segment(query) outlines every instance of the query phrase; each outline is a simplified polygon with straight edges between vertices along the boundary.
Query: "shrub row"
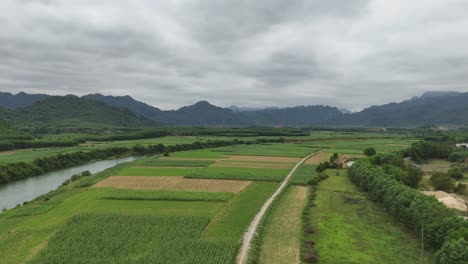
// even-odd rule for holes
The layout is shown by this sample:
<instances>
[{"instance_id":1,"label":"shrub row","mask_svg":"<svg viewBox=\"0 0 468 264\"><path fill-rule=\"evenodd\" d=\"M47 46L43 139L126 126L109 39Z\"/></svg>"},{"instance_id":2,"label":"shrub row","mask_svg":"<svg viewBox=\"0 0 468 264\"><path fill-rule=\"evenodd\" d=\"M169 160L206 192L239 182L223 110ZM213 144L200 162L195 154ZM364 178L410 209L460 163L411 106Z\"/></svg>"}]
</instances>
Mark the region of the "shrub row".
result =
<instances>
[{"instance_id":1,"label":"shrub row","mask_svg":"<svg viewBox=\"0 0 468 264\"><path fill-rule=\"evenodd\" d=\"M310 192L306 206L303 211L302 218L303 238L301 242L301 258L304 263L314 263L318 262L318 258L319 258L318 254L315 250L314 246L316 242L309 238L315 231L314 227L311 224L312 221L311 216L311 208L315 207L315 203L317 186L319 182L329 177L325 172L321 172L315 177L313 182L310 182L311 186L311 192Z\"/></svg>"},{"instance_id":2,"label":"shrub row","mask_svg":"<svg viewBox=\"0 0 468 264\"><path fill-rule=\"evenodd\" d=\"M468 222L459 216L452 210L446 207L435 198L431 196L427 196L418 191L411 188L396 180L394 176L388 174L380 167L371 163L368 159L357 161L349 170L349 175L352 181L362 190L368 192L371 199L382 204L388 211L392 215L415 232L419 232L424 225L425 244L436 251L436 259L437 263L466 263L468 260ZM454 248L463 250L453 250Z\"/></svg>"}]
</instances>

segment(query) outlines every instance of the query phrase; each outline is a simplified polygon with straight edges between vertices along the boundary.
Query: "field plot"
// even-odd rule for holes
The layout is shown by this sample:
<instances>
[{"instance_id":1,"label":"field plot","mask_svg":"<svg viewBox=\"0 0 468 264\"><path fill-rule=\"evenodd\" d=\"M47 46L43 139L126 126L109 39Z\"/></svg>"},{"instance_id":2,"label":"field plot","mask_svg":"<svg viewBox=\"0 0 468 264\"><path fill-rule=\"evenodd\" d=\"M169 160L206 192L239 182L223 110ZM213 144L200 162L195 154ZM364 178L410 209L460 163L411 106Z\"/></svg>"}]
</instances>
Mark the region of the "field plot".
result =
<instances>
[{"instance_id":1,"label":"field plot","mask_svg":"<svg viewBox=\"0 0 468 264\"><path fill-rule=\"evenodd\" d=\"M132 167L124 169L118 173L118 176L182 176L195 169L191 168L179 168L163 167L157 168L159 167L140 167L134 166L136 167Z\"/></svg>"},{"instance_id":2,"label":"field plot","mask_svg":"<svg viewBox=\"0 0 468 264\"><path fill-rule=\"evenodd\" d=\"M188 178L213 179L231 179L240 180L263 181L273 181L278 182L282 180L288 174L289 170L287 169L276 169L254 168L247 168L225 167L207 167L205 168L193 170L184 175Z\"/></svg>"},{"instance_id":3,"label":"field plot","mask_svg":"<svg viewBox=\"0 0 468 264\"><path fill-rule=\"evenodd\" d=\"M231 161L237 161L256 162L277 163L291 163L295 164L301 160L301 158L286 157L276 156L257 156L239 155L235 155L237 156L232 156L223 160L228 162Z\"/></svg>"},{"instance_id":4,"label":"field plot","mask_svg":"<svg viewBox=\"0 0 468 264\"><path fill-rule=\"evenodd\" d=\"M204 201L225 202L230 200L234 195L233 193L225 192L218 192L186 191L162 190L138 190L124 189L104 188L99 198L99 199L116 200L136 200L157 201L161 200L170 201Z\"/></svg>"},{"instance_id":5,"label":"field plot","mask_svg":"<svg viewBox=\"0 0 468 264\"><path fill-rule=\"evenodd\" d=\"M304 185L308 183L317 175L316 168L316 166L303 163L296 170L290 179L290 183L293 184Z\"/></svg>"},{"instance_id":6,"label":"field plot","mask_svg":"<svg viewBox=\"0 0 468 264\"><path fill-rule=\"evenodd\" d=\"M156 159L145 159L141 161L138 162L139 165L144 166L153 166L172 167L201 167L208 166L214 163L216 161L214 160L192 160L170 159L165 159L160 158Z\"/></svg>"},{"instance_id":7,"label":"field plot","mask_svg":"<svg viewBox=\"0 0 468 264\"><path fill-rule=\"evenodd\" d=\"M111 176L96 184L95 187L109 187L125 189L138 189L161 190L174 190L197 191L225 192L238 193L251 183L250 181L234 180L199 179L191 179L175 176L166 177L164 176L157 177L145 176Z\"/></svg>"},{"instance_id":8,"label":"field plot","mask_svg":"<svg viewBox=\"0 0 468 264\"><path fill-rule=\"evenodd\" d=\"M219 161L209 166L214 167L231 167L252 168L260 168L281 169L291 169L293 168L293 164L283 163L275 163L259 162L231 161Z\"/></svg>"},{"instance_id":9,"label":"field plot","mask_svg":"<svg viewBox=\"0 0 468 264\"><path fill-rule=\"evenodd\" d=\"M171 153L170 156L172 158L179 158L198 159L222 159L226 157L220 152L216 152L212 150L214 149L202 149L200 150L183 151L179 152Z\"/></svg>"},{"instance_id":10,"label":"field plot","mask_svg":"<svg viewBox=\"0 0 468 264\"><path fill-rule=\"evenodd\" d=\"M165 217L135 216L104 214L78 215L72 219L51 239L47 247L33 259L32 264L46 263L50 264L59 263L97 263L101 264L112 263L200 263L229 263L233 261L237 248L237 242L223 239L215 240L204 240L199 237L204 226L209 222L209 218L199 217Z\"/></svg>"},{"instance_id":11,"label":"field plot","mask_svg":"<svg viewBox=\"0 0 468 264\"><path fill-rule=\"evenodd\" d=\"M420 168L425 172L447 172L450 168L452 165L452 163L448 161L444 160L436 159L431 159L433 160L429 160L427 164L424 164L420 165Z\"/></svg>"},{"instance_id":12,"label":"field plot","mask_svg":"<svg viewBox=\"0 0 468 264\"><path fill-rule=\"evenodd\" d=\"M232 199L224 208L220 210L204 231L203 236L207 238L232 239L239 241L247 228L250 222L266 200L270 197L274 190L278 188L279 183L259 182L254 182L239 194Z\"/></svg>"},{"instance_id":13,"label":"field plot","mask_svg":"<svg viewBox=\"0 0 468 264\"><path fill-rule=\"evenodd\" d=\"M356 188L342 170L339 176L335 176L335 170L328 170L329 178L319 184L316 200L316 206L310 210L311 224L315 229L315 233L309 238L316 242L315 247L319 257L319 263L396 263L419 263L419 240L380 207L368 200L365 195L358 192Z\"/></svg>"},{"instance_id":14,"label":"field plot","mask_svg":"<svg viewBox=\"0 0 468 264\"><path fill-rule=\"evenodd\" d=\"M259 259L258 263L273 264L278 264L282 263L287 264L300 263L300 242L302 231L301 215L307 200L307 187L297 186L293 186L288 188L286 192L280 199L270 215L268 217L263 234L261 242Z\"/></svg>"},{"instance_id":15,"label":"field plot","mask_svg":"<svg viewBox=\"0 0 468 264\"><path fill-rule=\"evenodd\" d=\"M405 139L393 138L391 139L379 139L339 140L332 140L320 141L304 143L306 145L311 147L320 148L325 148L325 151L332 153L336 152L344 154L362 154L364 149L368 147L373 147L379 152L391 152L401 150L408 147L411 143L417 142L417 140L409 139Z\"/></svg>"},{"instance_id":16,"label":"field plot","mask_svg":"<svg viewBox=\"0 0 468 264\"><path fill-rule=\"evenodd\" d=\"M240 145L225 147L214 149L214 151L228 155L243 155L260 156L299 157L303 157L317 150L312 147L298 143L273 143L271 144L266 144L244 145Z\"/></svg>"},{"instance_id":17,"label":"field plot","mask_svg":"<svg viewBox=\"0 0 468 264\"><path fill-rule=\"evenodd\" d=\"M319 153L318 153L315 155L314 155L305 161L305 164L312 165L317 165L321 163L329 160L332 155L333 154L324 151Z\"/></svg>"}]
</instances>

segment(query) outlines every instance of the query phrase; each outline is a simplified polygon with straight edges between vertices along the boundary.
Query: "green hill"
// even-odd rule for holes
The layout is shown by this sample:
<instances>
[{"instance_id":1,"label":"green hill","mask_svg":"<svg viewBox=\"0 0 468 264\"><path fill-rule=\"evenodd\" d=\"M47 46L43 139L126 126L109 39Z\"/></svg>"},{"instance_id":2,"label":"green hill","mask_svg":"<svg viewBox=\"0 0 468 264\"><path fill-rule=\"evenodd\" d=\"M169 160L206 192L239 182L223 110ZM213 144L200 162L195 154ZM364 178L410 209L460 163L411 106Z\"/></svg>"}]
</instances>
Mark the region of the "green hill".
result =
<instances>
[{"instance_id":1,"label":"green hill","mask_svg":"<svg viewBox=\"0 0 468 264\"><path fill-rule=\"evenodd\" d=\"M156 123L145 118L137 116L127 109L113 107L98 101L84 99L74 96L70 96L60 97L54 96L41 101L36 102L30 106L16 109L10 112L9 116L16 126L21 127L82 127L91 128L114 127L135 127L154 126Z\"/></svg>"}]
</instances>

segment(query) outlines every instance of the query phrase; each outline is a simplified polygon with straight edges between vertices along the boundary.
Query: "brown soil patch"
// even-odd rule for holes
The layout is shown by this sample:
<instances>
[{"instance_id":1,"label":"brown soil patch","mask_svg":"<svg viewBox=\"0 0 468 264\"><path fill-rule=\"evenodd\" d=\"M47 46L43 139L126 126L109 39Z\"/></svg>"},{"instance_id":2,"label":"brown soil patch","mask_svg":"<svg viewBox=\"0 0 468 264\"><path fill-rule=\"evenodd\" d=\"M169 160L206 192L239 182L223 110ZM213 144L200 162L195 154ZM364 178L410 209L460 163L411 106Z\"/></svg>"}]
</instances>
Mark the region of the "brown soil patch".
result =
<instances>
[{"instance_id":1,"label":"brown soil patch","mask_svg":"<svg viewBox=\"0 0 468 264\"><path fill-rule=\"evenodd\" d=\"M321 163L329 160L331 155L333 154L325 152L321 152L317 154L308 159L305 163L306 164L313 165L317 165Z\"/></svg>"},{"instance_id":2,"label":"brown soil patch","mask_svg":"<svg viewBox=\"0 0 468 264\"><path fill-rule=\"evenodd\" d=\"M288 169L292 168L292 164L284 163L264 163L244 162L233 162L235 161L227 162L219 161L215 163L210 165L210 166L215 167L230 167L251 168L262 168L281 169Z\"/></svg>"},{"instance_id":3,"label":"brown soil patch","mask_svg":"<svg viewBox=\"0 0 468 264\"><path fill-rule=\"evenodd\" d=\"M281 163L296 163L302 160L300 159L302 158L289 157L285 157L265 156L252 156L240 155L236 155L230 157L225 160L230 161L241 161L260 162Z\"/></svg>"},{"instance_id":4,"label":"brown soil patch","mask_svg":"<svg viewBox=\"0 0 468 264\"><path fill-rule=\"evenodd\" d=\"M447 193L443 191L423 191L424 194L433 196L446 206L460 211L466 212L467 209L465 204L464 203L462 198L455 194Z\"/></svg>"},{"instance_id":5,"label":"brown soil patch","mask_svg":"<svg viewBox=\"0 0 468 264\"><path fill-rule=\"evenodd\" d=\"M96 184L95 187L110 187L124 189L140 189L163 190L174 190L197 191L226 192L238 193L251 183L250 181L228 180L202 179L192 179L180 177L168 176L157 177L145 176L111 176Z\"/></svg>"}]
</instances>

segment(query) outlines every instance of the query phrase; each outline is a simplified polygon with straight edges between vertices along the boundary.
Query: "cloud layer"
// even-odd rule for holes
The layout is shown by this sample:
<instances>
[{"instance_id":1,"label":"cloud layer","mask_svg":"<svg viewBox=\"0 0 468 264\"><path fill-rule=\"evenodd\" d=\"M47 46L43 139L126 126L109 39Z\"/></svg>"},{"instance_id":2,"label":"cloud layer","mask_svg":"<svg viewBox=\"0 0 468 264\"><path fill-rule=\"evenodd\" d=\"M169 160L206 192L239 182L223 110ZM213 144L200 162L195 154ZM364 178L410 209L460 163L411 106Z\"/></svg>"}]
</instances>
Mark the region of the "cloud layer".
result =
<instances>
[{"instance_id":1,"label":"cloud layer","mask_svg":"<svg viewBox=\"0 0 468 264\"><path fill-rule=\"evenodd\" d=\"M370 105L402 100L429 90L468 91L468 15L468 2L464 0L346 0L255 0L224 1L220 0L127 1L121 0L5 0L0 2L0 91L61 94L84 94L98 92L115 95L128 95L162 108L174 108L200 100L206 100L224 106L234 104L244 106L285 106L319 104L329 104L356 110Z\"/></svg>"}]
</instances>

